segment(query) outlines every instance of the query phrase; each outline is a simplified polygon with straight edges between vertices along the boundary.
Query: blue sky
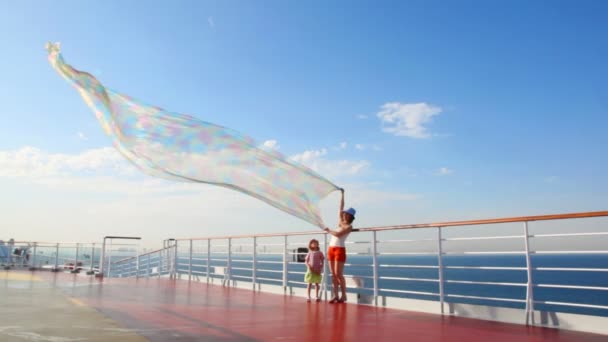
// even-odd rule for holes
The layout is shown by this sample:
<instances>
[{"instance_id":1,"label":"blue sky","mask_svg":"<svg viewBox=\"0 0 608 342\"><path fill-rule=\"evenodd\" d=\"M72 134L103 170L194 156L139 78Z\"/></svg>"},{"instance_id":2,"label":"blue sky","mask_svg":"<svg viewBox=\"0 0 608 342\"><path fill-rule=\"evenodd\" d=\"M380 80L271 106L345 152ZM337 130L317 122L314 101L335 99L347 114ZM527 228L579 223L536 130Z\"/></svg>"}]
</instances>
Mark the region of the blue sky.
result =
<instances>
[{"instance_id":1,"label":"blue sky","mask_svg":"<svg viewBox=\"0 0 608 342\"><path fill-rule=\"evenodd\" d=\"M77 68L93 73L108 87L170 110L192 114L201 119L236 129L262 142L275 141L280 151L312 167L344 187L361 214L361 226L518 215L604 210L608 197L607 125L608 121L608 24L605 20L608 4L603 1L450 1L339 2L147 1L19 1L0 4L0 39L2 43L0 164L1 214L7 226L23 228L40 237L46 220L34 218L55 215L66 233L90 219L113 216L113 210L124 210L123 224L139 229L150 225L145 214L164 206L167 222L178 220L184 205L191 205L196 214L182 224L181 236L206 235L196 227L205 222L204 208L194 209L209 197L208 189L188 189L189 199L174 207L162 204L185 189L159 190L159 183L131 172L112 172L121 162L108 149L110 142L81 98L49 67L43 47L46 41L61 41L65 59ZM252 212L268 230L312 228L306 224L249 201ZM230 204L213 209L220 213L213 223L233 232L245 232L237 219L222 220L222 215L238 209L239 195L220 192ZM125 209L124 203L148 201L147 190L158 199L147 207ZM407 127L382 123L382 113L410 123ZM107 227L90 227L81 237L96 236ZM116 185L116 191L103 193L94 184ZM282 219L275 226L267 223L275 214ZM65 206L89 216L75 217ZM146 189L133 196L132 189ZM98 212L100 201L107 207Z\"/></svg>"}]
</instances>

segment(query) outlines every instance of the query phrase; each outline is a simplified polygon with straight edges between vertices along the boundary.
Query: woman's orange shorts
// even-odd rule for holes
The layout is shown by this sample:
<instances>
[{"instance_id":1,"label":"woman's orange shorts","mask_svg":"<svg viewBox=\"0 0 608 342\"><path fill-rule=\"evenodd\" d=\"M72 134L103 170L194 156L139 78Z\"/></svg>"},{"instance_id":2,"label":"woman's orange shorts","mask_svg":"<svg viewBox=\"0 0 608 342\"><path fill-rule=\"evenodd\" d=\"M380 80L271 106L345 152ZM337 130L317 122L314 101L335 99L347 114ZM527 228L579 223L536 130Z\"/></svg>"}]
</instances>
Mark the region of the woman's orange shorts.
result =
<instances>
[{"instance_id":1,"label":"woman's orange shorts","mask_svg":"<svg viewBox=\"0 0 608 342\"><path fill-rule=\"evenodd\" d=\"M328 252L328 260L331 261L345 262L346 260L346 248L344 247L338 247L330 246Z\"/></svg>"}]
</instances>

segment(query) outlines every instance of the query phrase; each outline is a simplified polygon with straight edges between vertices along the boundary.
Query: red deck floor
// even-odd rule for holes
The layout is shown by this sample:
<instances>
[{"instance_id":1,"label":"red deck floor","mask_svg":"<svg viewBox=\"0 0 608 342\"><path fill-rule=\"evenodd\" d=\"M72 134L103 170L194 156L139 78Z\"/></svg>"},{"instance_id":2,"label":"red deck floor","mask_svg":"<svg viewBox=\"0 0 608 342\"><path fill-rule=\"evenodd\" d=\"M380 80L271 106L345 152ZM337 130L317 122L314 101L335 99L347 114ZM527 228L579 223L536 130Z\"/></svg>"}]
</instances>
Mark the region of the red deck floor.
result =
<instances>
[{"instance_id":1,"label":"red deck floor","mask_svg":"<svg viewBox=\"0 0 608 342\"><path fill-rule=\"evenodd\" d=\"M39 272L35 274L77 302L92 307L117 322L121 326L152 341L273 341L277 340L300 341L488 341L494 342L543 341L608 341L608 336L553 329L526 326L381 308L351 304L306 303L303 298L263 293L181 280L159 279L98 279L77 275Z\"/></svg>"}]
</instances>

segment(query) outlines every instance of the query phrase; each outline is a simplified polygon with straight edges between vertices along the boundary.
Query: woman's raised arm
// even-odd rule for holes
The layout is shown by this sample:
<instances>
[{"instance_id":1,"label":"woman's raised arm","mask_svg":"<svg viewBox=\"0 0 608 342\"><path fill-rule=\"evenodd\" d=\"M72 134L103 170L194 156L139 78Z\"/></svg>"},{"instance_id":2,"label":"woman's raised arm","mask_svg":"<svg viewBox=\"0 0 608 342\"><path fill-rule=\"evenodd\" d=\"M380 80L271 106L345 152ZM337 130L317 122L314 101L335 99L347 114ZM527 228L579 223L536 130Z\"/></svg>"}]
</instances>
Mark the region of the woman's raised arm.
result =
<instances>
[{"instance_id":1,"label":"woman's raised arm","mask_svg":"<svg viewBox=\"0 0 608 342\"><path fill-rule=\"evenodd\" d=\"M342 188L340 188L341 194L341 198L339 212L339 221L340 223L342 219L342 213L344 210L344 189Z\"/></svg>"}]
</instances>

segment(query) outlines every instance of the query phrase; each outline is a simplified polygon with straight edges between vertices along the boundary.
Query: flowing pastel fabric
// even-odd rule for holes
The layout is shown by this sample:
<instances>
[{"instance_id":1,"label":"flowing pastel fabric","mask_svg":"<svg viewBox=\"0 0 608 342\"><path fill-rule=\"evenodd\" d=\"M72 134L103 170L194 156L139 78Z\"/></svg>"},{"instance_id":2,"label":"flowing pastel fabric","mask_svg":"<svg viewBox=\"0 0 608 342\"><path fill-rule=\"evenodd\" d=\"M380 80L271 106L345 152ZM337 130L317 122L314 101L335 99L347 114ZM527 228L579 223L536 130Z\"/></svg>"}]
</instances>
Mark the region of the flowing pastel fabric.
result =
<instances>
[{"instance_id":1,"label":"flowing pastel fabric","mask_svg":"<svg viewBox=\"0 0 608 342\"><path fill-rule=\"evenodd\" d=\"M251 139L233 130L200 120L190 116L166 111L161 108L144 104L130 97L105 88L92 74L77 70L65 63L58 44L47 43L48 57L51 64L58 73L74 85L96 116L105 132L112 138L114 145L121 154L147 174L168 179L217 185L236 190L261 200L279 209L320 227L324 227L318 208L318 202L338 187L308 168L289 160L274 150L261 148Z\"/></svg>"}]
</instances>

